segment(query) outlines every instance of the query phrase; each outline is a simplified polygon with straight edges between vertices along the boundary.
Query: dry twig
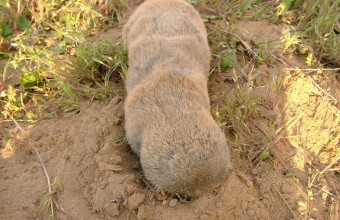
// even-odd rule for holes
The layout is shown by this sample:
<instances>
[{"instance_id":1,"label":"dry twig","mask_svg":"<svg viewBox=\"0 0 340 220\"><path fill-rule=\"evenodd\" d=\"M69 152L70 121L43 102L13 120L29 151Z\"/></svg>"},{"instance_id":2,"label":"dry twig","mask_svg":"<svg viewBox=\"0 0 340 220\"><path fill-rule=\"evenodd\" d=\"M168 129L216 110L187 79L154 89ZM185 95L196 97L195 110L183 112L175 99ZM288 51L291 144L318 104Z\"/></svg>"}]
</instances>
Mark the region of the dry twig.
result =
<instances>
[{"instance_id":1,"label":"dry twig","mask_svg":"<svg viewBox=\"0 0 340 220\"><path fill-rule=\"evenodd\" d=\"M295 219L299 219L292 209L289 205L284 198L275 185L276 184L272 184L274 188L278 193L289 209L295 218Z\"/></svg>"},{"instance_id":2,"label":"dry twig","mask_svg":"<svg viewBox=\"0 0 340 220\"><path fill-rule=\"evenodd\" d=\"M36 147L33 147L34 150L43 169L46 179L47 179L48 187L49 194L53 194L52 189L50 178L46 168L42 159ZM11 115L9 115L12 121L13 121L20 131L24 136L25 140L27 137L24 130ZM65 215L65 210L60 206L55 202L57 201L54 201L50 203L50 206L52 214L53 216L53 212L54 208L53 205L55 204L58 209L60 209Z\"/></svg>"}]
</instances>

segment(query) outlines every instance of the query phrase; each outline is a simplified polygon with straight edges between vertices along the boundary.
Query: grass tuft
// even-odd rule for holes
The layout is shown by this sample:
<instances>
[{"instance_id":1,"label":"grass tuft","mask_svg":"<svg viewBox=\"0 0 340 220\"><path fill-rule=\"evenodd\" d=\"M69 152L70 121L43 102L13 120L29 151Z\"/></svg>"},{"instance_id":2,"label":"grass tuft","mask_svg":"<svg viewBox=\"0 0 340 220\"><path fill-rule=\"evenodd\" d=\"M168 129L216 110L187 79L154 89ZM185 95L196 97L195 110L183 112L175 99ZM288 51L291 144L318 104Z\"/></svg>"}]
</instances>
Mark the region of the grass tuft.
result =
<instances>
[{"instance_id":1,"label":"grass tuft","mask_svg":"<svg viewBox=\"0 0 340 220\"><path fill-rule=\"evenodd\" d=\"M288 8L281 13L284 17L284 13L291 9L296 11L295 15L296 27L292 27L292 30L287 34L283 40L286 44L286 49L293 49L309 57L313 56L317 59L315 63L307 62L308 65L315 66L320 65L320 63L330 64L339 66L340 64L340 40L340 28L339 24L340 16L340 0L325 0L327 1L319 0L314 1L312 0L308 0L306 1L296 1L296 4L292 7ZM281 4L286 1L282 0Z\"/></svg>"},{"instance_id":2,"label":"grass tuft","mask_svg":"<svg viewBox=\"0 0 340 220\"><path fill-rule=\"evenodd\" d=\"M55 207L58 206L56 202L57 191L58 192L63 190L63 188L59 180L56 180L51 184L52 190L53 191L46 194L45 194L37 206L35 211L37 215L42 217L43 218L54 218L55 214Z\"/></svg>"}]
</instances>

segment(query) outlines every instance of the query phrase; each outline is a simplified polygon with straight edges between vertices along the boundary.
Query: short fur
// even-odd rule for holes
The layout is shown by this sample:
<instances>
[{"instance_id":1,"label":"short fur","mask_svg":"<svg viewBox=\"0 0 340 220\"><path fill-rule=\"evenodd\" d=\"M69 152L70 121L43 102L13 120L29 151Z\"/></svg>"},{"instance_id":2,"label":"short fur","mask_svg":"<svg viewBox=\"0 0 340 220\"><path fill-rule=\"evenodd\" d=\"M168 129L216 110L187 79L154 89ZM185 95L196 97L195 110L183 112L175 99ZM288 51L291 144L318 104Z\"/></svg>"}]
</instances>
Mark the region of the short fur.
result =
<instances>
[{"instance_id":1,"label":"short fur","mask_svg":"<svg viewBox=\"0 0 340 220\"><path fill-rule=\"evenodd\" d=\"M126 85L128 95L125 104L125 129L130 147L140 158L143 171L146 178L159 189L175 193L194 193L217 183L225 177L228 170L231 166L229 152L224 135L211 115L207 84L210 65L210 50L207 40L205 26L197 11L189 4L182 0L147 0L137 9L123 29L123 35L124 43L128 46L129 64Z\"/></svg>"}]
</instances>

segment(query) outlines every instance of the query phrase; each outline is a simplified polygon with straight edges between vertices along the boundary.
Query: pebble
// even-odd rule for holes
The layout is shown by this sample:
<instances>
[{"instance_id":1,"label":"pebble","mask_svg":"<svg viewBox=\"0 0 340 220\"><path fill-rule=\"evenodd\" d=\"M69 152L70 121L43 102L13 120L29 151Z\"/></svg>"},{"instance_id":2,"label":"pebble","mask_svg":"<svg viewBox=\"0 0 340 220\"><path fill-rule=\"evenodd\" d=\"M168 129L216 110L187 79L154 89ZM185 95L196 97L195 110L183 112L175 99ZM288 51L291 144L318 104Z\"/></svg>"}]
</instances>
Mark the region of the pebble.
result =
<instances>
[{"instance_id":1,"label":"pebble","mask_svg":"<svg viewBox=\"0 0 340 220\"><path fill-rule=\"evenodd\" d=\"M166 200L165 199L162 203L163 206L167 205L168 201Z\"/></svg>"},{"instance_id":2,"label":"pebble","mask_svg":"<svg viewBox=\"0 0 340 220\"><path fill-rule=\"evenodd\" d=\"M292 194L296 191L296 187L290 184L283 184L281 188L282 193L287 194Z\"/></svg>"},{"instance_id":3,"label":"pebble","mask_svg":"<svg viewBox=\"0 0 340 220\"><path fill-rule=\"evenodd\" d=\"M108 183L107 181L102 181L100 184L100 188L103 189L107 187Z\"/></svg>"},{"instance_id":4,"label":"pebble","mask_svg":"<svg viewBox=\"0 0 340 220\"><path fill-rule=\"evenodd\" d=\"M259 200L263 200L264 198L265 197L261 194L258 195Z\"/></svg>"},{"instance_id":5,"label":"pebble","mask_svg":"<svg viewBox=\"0 0 340 220\"><path fill-rule=\"evenodd\" d=\"M92 149L94 153L98 153L99 149L100 151L100 146L99 145L95 145L91 147L93 148Z\"/></svg>"},{"instance_id":6,"label":"pebble","mask_svg":"<svg viewBox=\"0 0 340 220\"><path fill-rule=\"evenodd\" d=\"M222 202L217 202L216 205L217 208L221 208L223 204Z\"/></svg>"},{"instance_id":7,"label":"pebble","mask_svg":"<svg viewBox=\"0 0 340 220\"><path fill-rule=\"evenodd\" d=\"M243 201L241 205L242 209L245 210L247 209L247 202Z\"/></svg>"},{"instance_id":8,"label":"pebble","mask_svg":"<svg viewBox=\"0 0 340 220\"><path fill-rule=\"evenodd\" d=\"M156 194L156 196L157 200L162 201L166 200L168 197L168 195L162 191Z\"/></svg>"},{"instance_id":9,"label":"pebble","mask_svg":"<svg viewBox=\"0 0 340 220\"><path fill-rule=\"evenodd\" d=\"M113 155L109 157L111 158L109 159L111 163L115 164L119 164L117 165L121 164L122 160L122 157L117 155Z\"/></svg>"},{"instance_id":10,"label":"pebble","mask_svg":"<svg viewBox=\"0 0 340 220\"><path fill-rule=\"evenodd\" d=\"M103 137L105 137L109 135L110 133L110 128L107 126L106 126L102 128L102 132L101 132Z\"/></svg>"},{"instance_id":11,"label":"pebble","mask_svg":"<svg viewBox=\"0 0 340 220\"><path fill-rule=\"evenodd\" d=\"M124 117L124 113L123 112L119 112L117 115L117 117L122 118Z\"/></svg>"},{"instance_id":12,"label":"pebble","mask_svg":"<svg viewBox=\"0 0 340 220\"><path fill-rule=\"evenodd\" d=\"M145 199L145 195L140 193L135 193L131 195L128 199L128 201L127 206L129 210L134 210L138 208L144 201Z\"/></svg>"},{"instance_id":13,"label":"pebble","mask_svg":"<svg viewBox=\"0 0 340 220\"><path fill-rule=\"evenodd\" d=\"M215 196L216 195L210 194L208 195L208 199L213 199Z\"/></svg>"},{"instance_id":14,"label":"pebble","mask_svg":"<svg viewBox=\"0 0 340 220\"><path fill-rule=\"evenodd\" d=\"M171 201L170 199L169 206L171 207L175 207L177 205L178 201L177 199L172 199Z\"/></svg>"},{"instance_id":15,"label":"pebble","mask_svg":"<svg viewBox=\"0 0 340 220\"><path fill-rule=\"evenodd\" d=\"M127 202L125 197L121 195L117 197L114 202L115 202L121 206L125 206Z\"/></svg>"},{"instance_id":16,"label":"pebble","mask_svg":"<svg viewBox=\"0 0 340 220\"><path fill-rule=\"evenodd\" d=\"M254 210L251 210L251 209L247 211L248 215L250 216L254 216L255 214Z\"/></svg>"}]
</instances>

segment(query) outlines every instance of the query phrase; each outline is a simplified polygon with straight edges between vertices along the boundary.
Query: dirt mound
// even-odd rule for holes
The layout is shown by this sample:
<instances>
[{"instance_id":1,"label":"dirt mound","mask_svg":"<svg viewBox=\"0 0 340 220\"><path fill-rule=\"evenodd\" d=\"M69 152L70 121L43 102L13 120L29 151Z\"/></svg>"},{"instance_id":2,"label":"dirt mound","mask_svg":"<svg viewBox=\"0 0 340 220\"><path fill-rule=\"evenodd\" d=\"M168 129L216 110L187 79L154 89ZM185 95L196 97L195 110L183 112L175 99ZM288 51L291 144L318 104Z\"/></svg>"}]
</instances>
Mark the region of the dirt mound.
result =
<instances>
[{"instance_id":1,"label":"dirt mound","mask_svg":"<svg viewBox=\"0 0 340 220\"><path fill-rule=\"evenodd\" d=\"M104 218L108 219L116 217L120 219L130 218L147 219L159 218L174 219L208 219L212 217L222 219L231 216L238 218L248 218L246 217L269 219L270 214L256 197L256 192L252 189L253 185L251 177L247 177L244 173L232 173L224 185L189 204L179 202L177 198L172 198L167 195L159 194L147 188L144 182L137 158L129 149L126 143L122 139L123 132L122 119L123 115L121 98L117 97L107 104L100 103L84 104L79 114L71 118L45 121L26 127L27 138L19 137L9 143L2 153L1 166L1 178L2 184L0 196L2 201L0 214L3 219L19 219L36 218L35 209L47 191L47 185L45 177L33 148L37 148L51 177L52 182L57 179L63 186L63 191L57 193L57 203L66 212L56 211L58 219L89 219Z\"/></svg>"}]
</instances>

